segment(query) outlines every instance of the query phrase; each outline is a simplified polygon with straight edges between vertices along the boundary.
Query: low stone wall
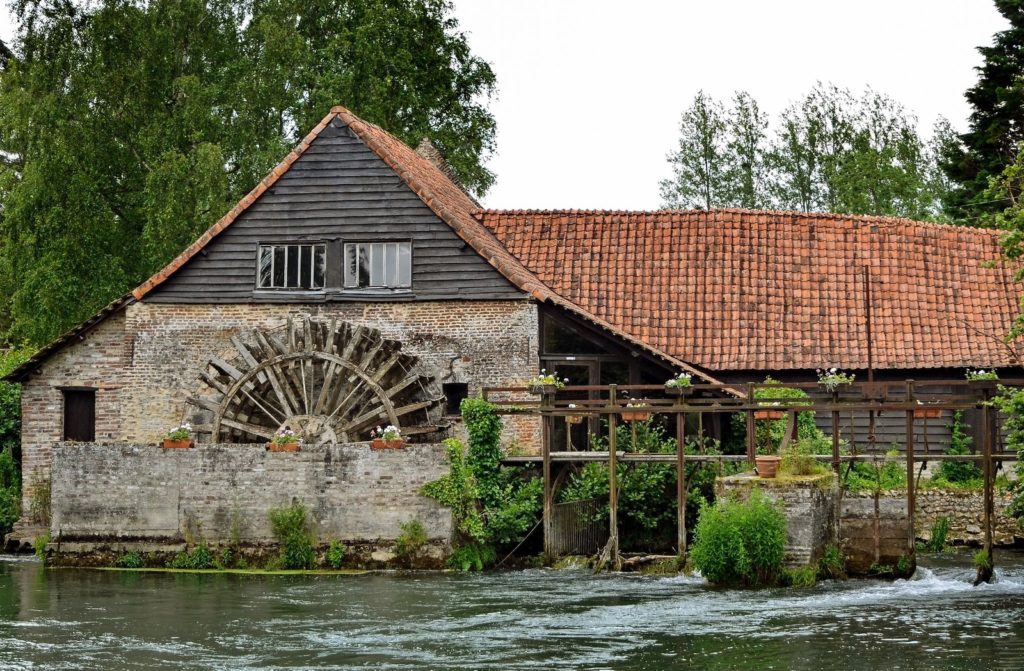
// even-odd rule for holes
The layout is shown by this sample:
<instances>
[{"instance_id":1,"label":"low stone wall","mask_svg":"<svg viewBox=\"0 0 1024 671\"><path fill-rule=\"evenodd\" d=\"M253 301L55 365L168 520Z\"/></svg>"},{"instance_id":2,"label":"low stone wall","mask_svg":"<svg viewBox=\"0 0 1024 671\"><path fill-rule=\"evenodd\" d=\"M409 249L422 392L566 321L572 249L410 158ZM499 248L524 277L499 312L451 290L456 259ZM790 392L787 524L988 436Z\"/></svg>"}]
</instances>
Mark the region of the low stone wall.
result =
<instances>
[{"instance_id":1,"label":"low stone wall","mask_svg":"<svg viewBox=\"0 0 1024 671\"><path fill-rule=\"evenodd\" d=\"M844 492L839 509L839 537L846 559L846 569L852 575L868 575L874 565L896 567L902 558L909 556L906 506L905 497L896 498L882 495L878 497L877 508L875 498L871 493L859 494Z\"/></svg>"},{"instance_id":2,"label":"low stone wall","mask_svg":"<svg viewBox=\"0 0 1024 671\"><path fill-rule=\"evenodd\" d=\"M947 517L950 522L950 530L947 536L947 542L961 544L981 544L984 539L982 522L983 496L982 491L932 490L920 490L916 493L915 530L918 539L930 540L932 526L940 517ZM994 513L993 542L997 545L1012 545L1024 542L1024 532L1017 520L1004 513L1012 500L1011 494L996 490L994 500ZM893 493L905 501L905 493Z\"/></svg>"},{"instance_id":3,"label":"low stone wall","mask_svg":"<svg viewBox=\"0 0 1024 671\"><path fill-rule=\"evenodd\" d=\"M272 539L268 510L298 501L310 510L320 540L337 539L355 543L395 539L400 533L399 524L415 517L422 521L431 540L447 543L453 531L449 510L418 493L422 485L448 471L442 444L412 445L400 450L371 450L366 443L309 448L297 453L269 453L260 445L202 445L188 450L165 450L154 446L63 443L53 449L51 538L71 541L108 540L177 543L189 541L259 543Z\"/></svg>"},{"instance_id":4,"label":"low stone wall","mask_svg":"<svg viewBox=\"0 0 1024 671\"><path fill-rule=\"evenodd\" d=\"M756 486L771 497L781 502L787 522L786 566L804 566L818 561L827 545L834 542L836 537L836 521L835 498L837 483L835 476L830 473L824 475L770 479L764 479L748 474L716 479L716 497L734 497L745 500Z\"/></svg>"}]
</instances>

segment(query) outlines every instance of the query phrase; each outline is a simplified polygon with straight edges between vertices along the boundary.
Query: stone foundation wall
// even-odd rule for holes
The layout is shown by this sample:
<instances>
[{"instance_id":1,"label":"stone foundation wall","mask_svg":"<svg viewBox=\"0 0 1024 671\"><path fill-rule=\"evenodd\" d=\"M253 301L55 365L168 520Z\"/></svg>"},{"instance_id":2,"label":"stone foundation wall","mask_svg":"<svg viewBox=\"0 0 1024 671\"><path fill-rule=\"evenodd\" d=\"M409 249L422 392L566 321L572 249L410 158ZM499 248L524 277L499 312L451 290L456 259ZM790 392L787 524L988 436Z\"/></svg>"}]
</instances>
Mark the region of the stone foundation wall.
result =
<instances>
[{"instance_id":1,"label":"stone foundation wall","mask_svg":"<svg viewBox=\"0 0 1024 671\"><path fill-rule=\"evenodd\" d=\"M423 484L448 471L442 444L411 445L401 450L372 450L364 443L313 448L297 453L269 453L260 445L207 445L185 450L166 450L153 446L62 443L53 449L52 538L71 541L113 539L176 543L188 540L221 543L236 539L248 543L272 540L268 510L298 501L310 510L318 537L358 542L396 539L400 523L415 517L423 522L431 539L447 542L452 535L451 512L418 493Z\"/></svg>"},{"instance_id":2,"label":"stone foundation wall","mask_svg":"<svg viewBox=\"0 0 1024 671\"><path fill-rule=\"evenodd\" d=\"M837 482L832 473L824 475L786 478L782 479L764 479L747 474L716 479L716 497L734 497L745 500L754 488L759 488L769 496L781 502L787 522L786 565L791 567L808 565L817 562L828 544L835 542L836 534L836 520L835 497Z\"/></svg>"}]
</instances>

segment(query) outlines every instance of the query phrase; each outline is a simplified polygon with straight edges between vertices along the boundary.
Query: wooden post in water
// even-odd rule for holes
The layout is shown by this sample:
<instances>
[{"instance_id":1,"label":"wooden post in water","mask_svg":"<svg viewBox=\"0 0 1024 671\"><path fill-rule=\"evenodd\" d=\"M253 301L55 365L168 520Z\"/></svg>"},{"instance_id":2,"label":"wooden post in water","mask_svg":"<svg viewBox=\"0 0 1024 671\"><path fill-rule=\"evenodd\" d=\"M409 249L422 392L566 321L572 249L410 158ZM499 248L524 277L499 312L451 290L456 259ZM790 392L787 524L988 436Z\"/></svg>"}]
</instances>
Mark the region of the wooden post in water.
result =
<instances>
[{"instance_id":1,"label":"wooden post in water","mask_svg":"<svg viewBox=\"0 0 1024 671\"><path fill-rule=\"evenodd\" d=\"M685 423L686 413L676 412L677 430L677 527L677 546L678 554L681 560L685 559L686 551L686 537L687 531L685 517L687 494L687 489L685 465Z\"/></svg>"},{"instance_id":2,"label":"wooden post in water","mask_svg":"<svg viewBox=\"0 0 1024 671\"><path fill-rule=\"evenodd\" d=\"M619 562L619 545L617 515L618 497L617 466L617 437L616 433L617 415L617 385L609 385L610 405L615 407L608 416L609 438L608 442L609 448L609 512L610 554L612 565L618 568Z\"/></svg>"},{"instance_id":3,"label":"wooden post in water","mask_svg":"<svg viewBox=\"0 0 1024 671\"><path fill-rule=\"evenodd\" d=\"M552 410L554 398L553 394L546 393L542 394L542 448L543 506L543 531L544 553L545 562L550 563L554 560L553 545L553 493L551 447L552 432L551 427L551 417L546 411Z\"/></svg>"},{"instance_id":4,"label":"wooden post in water","mask_svg":"<svg viewBox=\"0 0 1024 671\"><path fill-rule=\"evenodd\" d=\"M906 412L906 457L907 489L908 543L907 553L910 557L914 556L916 539L914 519L915 511L914 460L914 411L908 408ZM906 383L905 401L910 404L914 398L914 381L909 379Z\"/></svg>"},{"instance_id":5,"label":"wooden post in water","mask_svg":"<svg viewBox=\"0 0 1024 671\"><path fill-rule=\"evenodd\" d=\"M832 464L834 472L838 475L840 471L839 427L840 423L839 411L836 408L831 412L832 450ZM832 402L834 406L838 403L838 391L834 390L832 393Z\"/></svg>"},{"instance_id":6,"label":"wooden post in water","mask_svg":"<svg viewBox=\"0 0 1024 671\"><path fill-rule=\"evenodd\" d=\"M983 437L983 474L984 478L983 511L984 551L987 557L987 566L978 566L974 585L991 582L994 571L993 542L994 504L994 477L992 457L995 428L995 415L991 403L991 391L987 388L984 392L983 419L984 432Z\"/></svg>"}]
</instances>

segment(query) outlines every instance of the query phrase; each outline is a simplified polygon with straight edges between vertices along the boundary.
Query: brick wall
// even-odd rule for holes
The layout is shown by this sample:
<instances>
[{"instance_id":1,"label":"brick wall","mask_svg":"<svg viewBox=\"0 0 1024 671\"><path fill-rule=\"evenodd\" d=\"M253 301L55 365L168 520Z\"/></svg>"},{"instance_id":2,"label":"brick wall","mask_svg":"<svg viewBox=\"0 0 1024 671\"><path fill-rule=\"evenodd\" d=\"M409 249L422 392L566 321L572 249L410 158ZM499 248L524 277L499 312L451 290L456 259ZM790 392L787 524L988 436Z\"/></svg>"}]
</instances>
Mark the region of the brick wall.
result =
<instances>
[{"instance_id":1,"label":"brick wall","mask_svg":"<svg viewBox=\"0 0 1024 671\"><path fill-rule=\"evenodd\" d=\"M23 453L27 483L35 472L48 473L51 446L63 438L63 408L61 387L89 387L97 389L97 441L118 441L154 444L172 427L189 418L185 399L199 390L198 375L211 356L232 351L230 337L282 325L289 315L311 314L315 318L343 320L379 329L385 336L403 342L403 351L419 357L423 370L439 382L467 382L471 394L477 394L483 386L506 386L537 373L538 321L536 303L525 301L459 301L404 303L353 303L322 305L184 305L136 303L98 325L81 340L56 353L23 387ZM519 418L506 429L506 442L515 441L523 451L539 451L539 423L533 418ZM456 424L455 435L464 438L464 430ZM26 487L25 510L31 492Z\"/></svg>"},{"instance_id":2,"label":"brick wall","mask_svg":"<svg viewBox=\"0 0 1024 671\"><path fill-rule=\"evenodd\" d=\"M244 543L272 540L268 510L297 501L310 509L320 540L368 541L395 539L400 532L399 524L415 517L423 522L431 539L449 540L452 532L450 511L418 493L423 484L448 471L442 444L411 445L402 450L371 450L366 443L313 448L297 453L269 453L260 445L206 445L187 450L168 450L146 445L109 445L62 443L53 450L52 534L66 540L113 539L179 542L190 534L196 542L227 543L235 532Z\"/></svg>"}]
</instances>

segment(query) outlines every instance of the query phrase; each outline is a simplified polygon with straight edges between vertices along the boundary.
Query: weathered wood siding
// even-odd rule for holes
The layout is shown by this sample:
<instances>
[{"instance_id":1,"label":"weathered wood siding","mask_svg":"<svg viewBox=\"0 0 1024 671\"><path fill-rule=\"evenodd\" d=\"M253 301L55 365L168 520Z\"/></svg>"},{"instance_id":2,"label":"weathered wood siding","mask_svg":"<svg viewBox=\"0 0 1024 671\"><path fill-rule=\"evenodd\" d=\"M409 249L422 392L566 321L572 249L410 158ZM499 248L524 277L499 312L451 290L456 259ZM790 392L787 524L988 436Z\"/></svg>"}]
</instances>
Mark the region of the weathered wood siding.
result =
<instances>
[{"instance_id":1,"label":"weathered wood siding","mask_svg":"<svg viewBox=\"0 0 1024 671\"><path fill-rule=\"evenodd\" d=\"M348 241L387 240L413 240L413 287L411 293L381 296L375 293L372 300L505 299L523 298L524 294L471 249L375 154L339 120L335 119L281 178L267 192L197 256L146 297L146 301L169 303L309 303L368 299L366 293L340 291L341 274L330 267L342 268L341 243ZM255 291L256 254L259 242L328 241L328 254L328 288L322 293Z\"/></svg>"}]
</instances>

